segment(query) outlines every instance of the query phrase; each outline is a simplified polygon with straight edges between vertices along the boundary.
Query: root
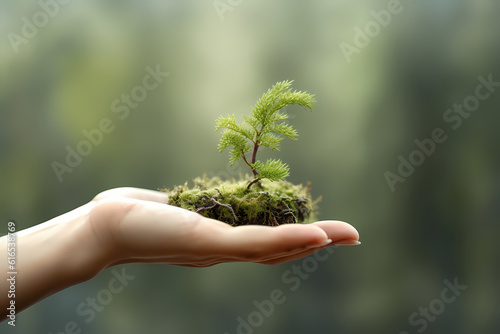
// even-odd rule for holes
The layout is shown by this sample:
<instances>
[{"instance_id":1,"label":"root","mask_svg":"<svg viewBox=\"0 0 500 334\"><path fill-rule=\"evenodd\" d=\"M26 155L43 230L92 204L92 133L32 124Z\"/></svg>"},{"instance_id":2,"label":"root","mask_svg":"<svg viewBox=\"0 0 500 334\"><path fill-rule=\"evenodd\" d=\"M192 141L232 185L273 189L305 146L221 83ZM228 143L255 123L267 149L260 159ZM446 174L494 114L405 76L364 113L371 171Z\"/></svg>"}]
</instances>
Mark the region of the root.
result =
<instances>
[{"instance_id":1,"label":"root","mask_svg":"<svg viewBox=\"0 0 500 334\"><path fill-rule=\"evenodd\" d=\"M209 206L201 207L197 208L195 212L198 212L204 210L209 210L213 208L217 205L227 208L232 214L234 221L232 222L238 222L238 219L232 207L228 204L223 204L217 201L215 198L211 197L210 199L213 203L213 205Z\"/></svg>"}]
</instances>

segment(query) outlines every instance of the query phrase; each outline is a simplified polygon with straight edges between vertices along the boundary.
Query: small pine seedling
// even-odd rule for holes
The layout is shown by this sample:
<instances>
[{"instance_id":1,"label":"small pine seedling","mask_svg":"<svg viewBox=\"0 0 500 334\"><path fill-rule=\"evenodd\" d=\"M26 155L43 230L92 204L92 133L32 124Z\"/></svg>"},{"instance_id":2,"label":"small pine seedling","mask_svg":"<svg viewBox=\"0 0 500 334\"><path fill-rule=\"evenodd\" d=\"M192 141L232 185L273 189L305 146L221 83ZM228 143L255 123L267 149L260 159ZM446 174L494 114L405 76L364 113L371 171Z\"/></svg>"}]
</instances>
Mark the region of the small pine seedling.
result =
<instances>
[{"instance_id":1,"label":"small pine seedling","mask_svg":"<svg viewBox=\"0 0 500 334\"><path fill-rule=\"evenodd\" d=\"M297 131L290 125L280 121L288 120L288 115L279 111L289 105L299 105L311 110L315 103L314 95L299 91L291 91L292 81L283 81L277 83L260 98L253 109L253 114L249 117L244 117L245 121L241 124L237 124L234 114L226 117L219 117L216 121L216 131L224 127L218 148L221 153L225 148L232 147L229 160L231 165L241 159L249 166L253 174L254 179L249 182L247 189L262 179L268 179L272 181L282 180L289 175L289 166L280 160L268 159L265 164L255 158L259 147L265 146L278 151L281 140L285 137L296 140L298 136ZM249 162L246 156L252 150L251 159Z\"/></svg>"}]
</instances>

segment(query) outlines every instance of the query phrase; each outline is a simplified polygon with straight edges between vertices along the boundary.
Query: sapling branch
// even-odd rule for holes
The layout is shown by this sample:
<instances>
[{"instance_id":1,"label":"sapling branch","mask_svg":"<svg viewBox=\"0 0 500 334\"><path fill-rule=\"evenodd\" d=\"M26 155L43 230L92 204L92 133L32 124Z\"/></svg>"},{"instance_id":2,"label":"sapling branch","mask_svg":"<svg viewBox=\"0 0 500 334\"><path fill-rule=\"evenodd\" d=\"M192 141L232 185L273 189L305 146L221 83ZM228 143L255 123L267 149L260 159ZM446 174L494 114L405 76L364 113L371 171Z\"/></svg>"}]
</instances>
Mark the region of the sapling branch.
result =
<instances>
[{"instance_id":1,"label":"sapling branch","mask_svg":"<svg viewBox=\"0 0 500 334\"><path fill-rule=\"evenodd\" d=\"M245 163L250 167L252 171L254 176L257 177L258 174L254 167L248 162L245 155L243 151L242 152L242 156L243 158Z\"/></svg>"},{"instance_id":2,"label":"sapling branch","mask_svg":"<svg viewBox=\"0 0 500 334\"><path fill-rule=\"evenodd\" d=\"M250 189L251 186L256 183L260 181L262 179L260 178L256 178L250 182L247 187L247 189Z\"/></svg>"}]
</instances>

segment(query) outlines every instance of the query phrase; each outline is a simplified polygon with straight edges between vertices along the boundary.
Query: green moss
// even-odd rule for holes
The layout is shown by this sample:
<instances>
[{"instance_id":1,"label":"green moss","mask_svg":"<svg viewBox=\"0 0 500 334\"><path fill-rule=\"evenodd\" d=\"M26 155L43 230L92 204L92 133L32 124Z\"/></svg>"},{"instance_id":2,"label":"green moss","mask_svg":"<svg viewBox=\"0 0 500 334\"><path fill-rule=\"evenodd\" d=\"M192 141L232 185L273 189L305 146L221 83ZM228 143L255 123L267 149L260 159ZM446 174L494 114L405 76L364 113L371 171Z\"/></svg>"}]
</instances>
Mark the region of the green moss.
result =
<instances>
[{"instance_id":1,"label":"green moss","mask_svg":"<svg viewBox=\"0 0 500 334\"><path fill-rule=\"evenodd\" d=\"M194 185L190 188L186 182L183 186L177 186L172 190L162 189L169 194L169 204L197 212L206 217L222 221L234 226L253 224L273 226L290 223L302 223L311 220L315 206L310 193L310 186L294 185L286 181L277 181L261 180L260 185L247 189L249 178L240 178L239 180L223 181L219 177L210 178L204 176L193 180Z\"/></svg>"}]
</instances>

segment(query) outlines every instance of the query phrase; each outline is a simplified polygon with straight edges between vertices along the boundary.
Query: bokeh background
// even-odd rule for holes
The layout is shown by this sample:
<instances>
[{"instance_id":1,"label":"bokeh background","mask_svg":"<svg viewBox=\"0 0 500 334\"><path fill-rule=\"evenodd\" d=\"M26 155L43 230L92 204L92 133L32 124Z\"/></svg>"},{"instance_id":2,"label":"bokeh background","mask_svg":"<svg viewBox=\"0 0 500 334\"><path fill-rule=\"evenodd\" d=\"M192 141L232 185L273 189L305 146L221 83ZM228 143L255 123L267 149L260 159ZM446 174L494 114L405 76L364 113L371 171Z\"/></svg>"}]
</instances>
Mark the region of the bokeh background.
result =
<instances>
[{"instance_id":1,"label":"bokeh background","mask_svg":"<svg viewBox=\"0 0 500 334\"><path fill-rule=\"evenodd\" d=\"M25 19L44 23L39 2L7 0L0 3L0 215L3 227L12 218L20 229L33 226L81 205L103 190L124 185L153 189L176 186L203 174L237 175L240 169L227 167L227 155L216 152L219 135L214 132L214 121L220 114L247 114L260 95L278 80L293 79L295 88L316 94L318 102L313 113L289 106L290 121L299 131L300 141L284 141L281 152L275 155L291 165L290 182L312 182L314 196L323 196L318 217L348 221L360 231L362 246L339 248L292 292L281 278L293 263L271 266L248 264L224 264L202 270L162 265L127 265L126 273L135 277L89 324L76 311L77 306L106 288L114 273L109 269L91 280L53 295L18 315L16 328L0 323L1 333L61 333L68 322L75 321L83 333L237 333L237 317L247 318L256 308L252 302L266 300L273 289L283 290L287 299L253 333L499 333L500 325L498 240L500 211L499 91L493 93L455 130L442 119L447 110L474 94L480 76L500 81L500 2L493 0L401 1L399 13L377 31L372 11L387 10L390 2L377 0L343 1L180 1L162 0L140 1L72 1L58 5L57 12L32 36L14 48L9 33L21 35ZM407 159L416 148L414 139L427 139L435 128L443 128L448 138L402 183L397 183L393 192L383 176L386 171L397 173L399 155ZM52 162L65 163L68 146L74 149L85 138L81 131L96 129L103 118L110 118L114 127L80 164L58 180ZM113 101L142 83L148 65L170 75L123 119L110 108ZM438 306L445 279L468 287L442 311ZM369 43L346 58L340 45L354 45L357 29L373 28ZM430 305L440 312L425 325L410 323L409 316Z\"/></svg>"}]
</instances>

